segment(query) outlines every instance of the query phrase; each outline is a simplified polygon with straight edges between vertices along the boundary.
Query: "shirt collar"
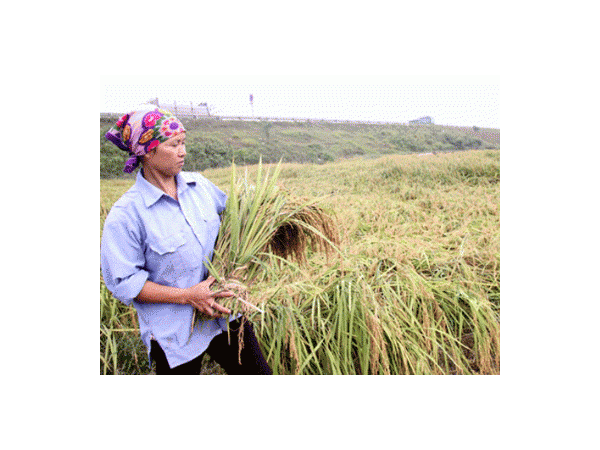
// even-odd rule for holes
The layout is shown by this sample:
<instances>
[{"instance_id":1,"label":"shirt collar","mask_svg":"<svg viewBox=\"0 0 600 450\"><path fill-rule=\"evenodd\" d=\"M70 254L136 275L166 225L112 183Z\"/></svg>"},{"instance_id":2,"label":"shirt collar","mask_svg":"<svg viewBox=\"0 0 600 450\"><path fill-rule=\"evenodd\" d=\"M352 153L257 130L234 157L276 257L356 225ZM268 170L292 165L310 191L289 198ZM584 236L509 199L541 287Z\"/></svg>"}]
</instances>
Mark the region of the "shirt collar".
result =
<instances>
[{"instance_id":1,"label":"shirt collar","mask_svg":"<svg viewBox=\"0 0 600 450\"><path fill-rule=\"evenodd\" d=\"M146 207L148 208L158 201L163 195L167 195L161 190L146 180L142 175L143 167L137 172L136 184L140 191ZM188 189L190 184L194 184L197 182L190 176L192 175L183 171L176 175L178 195Z\"/></svg>"},{"instance_id":2,"label":"shirt collar","mask_svg":"<svg viewBox=\"0 0 600 450\"><path fill-rule=\"evenodd\" d=\"M183 192L188 189L190 185L195 185L196 181L193 177L189 172L184 172L182 171L176 176L178 189L178 193L179 193Z\"/></svg>"}]
</instances>

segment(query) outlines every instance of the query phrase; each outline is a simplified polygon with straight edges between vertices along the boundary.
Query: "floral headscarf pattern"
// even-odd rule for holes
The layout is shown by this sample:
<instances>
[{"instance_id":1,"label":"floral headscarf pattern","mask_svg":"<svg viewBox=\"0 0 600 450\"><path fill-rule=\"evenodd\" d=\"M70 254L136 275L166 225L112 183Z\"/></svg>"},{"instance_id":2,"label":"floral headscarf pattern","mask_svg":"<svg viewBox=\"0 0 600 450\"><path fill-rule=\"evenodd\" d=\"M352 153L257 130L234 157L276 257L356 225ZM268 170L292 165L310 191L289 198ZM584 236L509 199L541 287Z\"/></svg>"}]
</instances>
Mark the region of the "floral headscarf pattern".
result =
<instances>
[{"instance_id":1,"label":"floral headscarf pattern","mask_svg":"<svg viewBox=\"0 0 600 450\"><path fill-rule=\"evenodd\" d=\"M130 174L139 164L141 157L155 148L161 143L180 133L186 131L183 125L171 112L156 107L154 110L144 110L132 112L121 117L111 129L105 134L105 138L123 150L129 152L130 156L125 165L123 171Z\"/></svg>"}]
</instances>

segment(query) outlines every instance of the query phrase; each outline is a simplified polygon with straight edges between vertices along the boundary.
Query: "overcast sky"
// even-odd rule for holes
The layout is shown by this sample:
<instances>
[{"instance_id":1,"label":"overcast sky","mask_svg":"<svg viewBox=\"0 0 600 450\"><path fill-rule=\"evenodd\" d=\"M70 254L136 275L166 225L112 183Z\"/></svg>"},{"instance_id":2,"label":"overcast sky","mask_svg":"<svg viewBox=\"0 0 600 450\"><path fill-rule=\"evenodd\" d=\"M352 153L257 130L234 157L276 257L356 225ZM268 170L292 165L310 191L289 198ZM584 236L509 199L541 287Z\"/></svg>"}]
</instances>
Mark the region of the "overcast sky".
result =
<instances>
[{"instance_id":1,"label":"overcast sky","mask_svg":"<svg viewBox=\"0 0 600 450\"><path fill-rule=\"evenodd\" d=\"M436 124L500 128L500 85L497 79L489 77L413 77L322 79L311 77L262 79L231 79L180 77L167 78L149 83L128 83L118 79L106 79L101 83L100 102L100 112L127 112L155 97L166 103L196 104L206 102L216 115L303 118L404 122L424 116L431 116ZM249 101L253 94L253 106Z\"/></svg>"}]
</instances>

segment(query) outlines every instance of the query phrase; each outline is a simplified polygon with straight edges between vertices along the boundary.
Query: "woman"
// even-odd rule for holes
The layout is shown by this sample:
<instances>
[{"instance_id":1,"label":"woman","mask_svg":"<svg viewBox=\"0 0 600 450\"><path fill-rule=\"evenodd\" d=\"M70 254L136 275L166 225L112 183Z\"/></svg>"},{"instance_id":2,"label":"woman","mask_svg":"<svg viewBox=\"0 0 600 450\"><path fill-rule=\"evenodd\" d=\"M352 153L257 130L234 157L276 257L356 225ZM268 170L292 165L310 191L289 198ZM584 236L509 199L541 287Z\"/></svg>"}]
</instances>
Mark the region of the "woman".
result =
<instances>
[{"instance_id":1,"label":"woman","mask_svg":"<svg viewBox=\"0 0 600 450\"><path fill-rule=\"evenodd\" d=\"M238 357L238 335L240 323L231 315L231 311L217 303L218 298L234 295L229 291L213 292L209 289L215 278L209 277L203 261L211 258L220 224L220 215L225 208L226 195L212 183L198 173L182 172L186 154L185 145L186 132L182 123L168 111L156 108L135 111L122 117L104 137L131 155L123 170L129 174L141 163L134 186L115 203L105 221L101 244L101 266L105 284L115 297L127 305L133 304L138 314L141 337L148 348L150 363L156 361L156 374L199 374L204 353L208 353L229 374L273 374L261 352L251 326L246 320L243 332L244 342L240 365ZM194 307L201 313L202 321L191 331Z\"/></svg>"}]
</instances>

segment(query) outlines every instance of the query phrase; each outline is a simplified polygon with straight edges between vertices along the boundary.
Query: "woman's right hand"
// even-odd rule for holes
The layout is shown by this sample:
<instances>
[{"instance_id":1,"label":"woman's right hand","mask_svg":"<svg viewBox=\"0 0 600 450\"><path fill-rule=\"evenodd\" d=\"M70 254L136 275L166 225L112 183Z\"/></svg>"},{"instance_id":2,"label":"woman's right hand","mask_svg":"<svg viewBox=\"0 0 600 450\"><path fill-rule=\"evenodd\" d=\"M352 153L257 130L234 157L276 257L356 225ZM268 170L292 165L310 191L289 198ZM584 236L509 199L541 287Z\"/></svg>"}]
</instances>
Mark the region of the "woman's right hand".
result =
<instances>
[{"instance_id":1,"label":"woman's right hand","mask_svg":"<svg viewBox=\"0 0 600 450\"><path fill-rule=\"evenodd\" d=\"M216 279L210 275L207 279L187 289L187 303L191 305L202 313L210 317L219 317L231 314L231 310L222 306L215 301L218 298L235 296L233 292L225 290L213 292L210 287Z\"/></svg>"}]
</instances>

